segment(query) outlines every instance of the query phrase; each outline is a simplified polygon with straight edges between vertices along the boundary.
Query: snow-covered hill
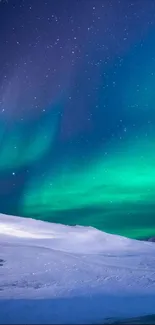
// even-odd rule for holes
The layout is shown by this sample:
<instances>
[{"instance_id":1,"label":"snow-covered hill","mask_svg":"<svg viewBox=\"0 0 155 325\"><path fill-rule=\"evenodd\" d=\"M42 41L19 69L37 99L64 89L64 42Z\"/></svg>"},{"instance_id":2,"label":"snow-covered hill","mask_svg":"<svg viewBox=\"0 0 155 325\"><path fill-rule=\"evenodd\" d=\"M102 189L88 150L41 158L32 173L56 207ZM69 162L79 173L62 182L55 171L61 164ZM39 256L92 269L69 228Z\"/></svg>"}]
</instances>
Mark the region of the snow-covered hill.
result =
<instances>
[{"instance_id":1,"label":"snow-covered hill","mask_svg":"<svg viewBox=\"0 0 155 325\"><path fill-rule=\"evenodd\" d=\"M45 323L86 323L102 323L108 318L123 318L140 316L154 313L155 309L155 243L143 242L105 233L90 227L73 227L5 215L0 215L0 323L25 323L29 324L36 323L40 324Z\"/></svg>"}]
</instances>

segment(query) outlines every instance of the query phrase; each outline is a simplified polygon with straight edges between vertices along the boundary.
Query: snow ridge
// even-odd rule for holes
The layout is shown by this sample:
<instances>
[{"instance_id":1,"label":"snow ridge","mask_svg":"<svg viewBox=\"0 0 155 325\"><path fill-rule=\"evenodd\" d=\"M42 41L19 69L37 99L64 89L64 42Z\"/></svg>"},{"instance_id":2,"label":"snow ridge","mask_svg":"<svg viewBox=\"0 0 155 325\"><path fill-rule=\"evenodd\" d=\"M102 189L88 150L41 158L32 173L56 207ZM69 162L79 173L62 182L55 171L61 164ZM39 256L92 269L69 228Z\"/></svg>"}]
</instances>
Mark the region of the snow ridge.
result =
<instances>
[{"instance_id":1,"label":"snow ridge","mask_svg":"<svg viewBox=\"0 0 155 325\"><path fill-rule=\"evenodd\" d=\"M32 324L51 323L64 324L69 323L103 323L105 319L136 317L154 313L155 303L155 243L138 241L115 235L108 234L91 227L84 227L78 226L74 227L0 214L0 308L1 312L0 319L0 324L23 323Z\"/></svg>"}]
</instances>

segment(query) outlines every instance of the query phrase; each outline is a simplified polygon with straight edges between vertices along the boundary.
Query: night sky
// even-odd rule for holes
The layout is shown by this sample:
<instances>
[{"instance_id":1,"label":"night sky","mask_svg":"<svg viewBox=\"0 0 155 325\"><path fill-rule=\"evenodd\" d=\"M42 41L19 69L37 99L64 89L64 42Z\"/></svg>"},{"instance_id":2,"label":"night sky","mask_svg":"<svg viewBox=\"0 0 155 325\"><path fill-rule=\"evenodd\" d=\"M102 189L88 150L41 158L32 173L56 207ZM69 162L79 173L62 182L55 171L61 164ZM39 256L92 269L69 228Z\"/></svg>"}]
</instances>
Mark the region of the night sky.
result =
<instances>
[{"instance_id":1,"label":"night sky","mask_svg":"<svg viewBox=\"0 0 155 325\"><path fill-rule=\"evenodd\" d=\"M31 217L72 225L76 224L94 226L102 230L135 238L141 238L155 235L155 0L0 0L0 213Z\"/></svg>"}]
</instances>

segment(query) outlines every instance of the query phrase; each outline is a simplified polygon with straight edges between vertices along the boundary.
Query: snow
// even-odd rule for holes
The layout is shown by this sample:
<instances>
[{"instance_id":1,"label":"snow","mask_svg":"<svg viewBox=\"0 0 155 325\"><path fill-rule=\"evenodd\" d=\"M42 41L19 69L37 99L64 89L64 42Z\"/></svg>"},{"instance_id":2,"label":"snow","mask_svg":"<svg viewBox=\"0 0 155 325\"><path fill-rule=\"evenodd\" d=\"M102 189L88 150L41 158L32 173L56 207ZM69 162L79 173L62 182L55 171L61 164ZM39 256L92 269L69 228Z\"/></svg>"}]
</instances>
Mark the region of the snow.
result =
<instances>
[{"instance_id":1,"label":"snow","mask_svg":"<svg viewBox=\"0 0 155 325\"><path fill-rule=\"evenodd\" d=\"M113 319L141 316L154 313L155 307L155 244L150 242L143 242L105 233L91 227L84 227L78 226L74 227L55 224L30 219L4 215L0 214L0 324L53 324L94 324L107 322L107 318Z\"/></svg>"}]
</instances>

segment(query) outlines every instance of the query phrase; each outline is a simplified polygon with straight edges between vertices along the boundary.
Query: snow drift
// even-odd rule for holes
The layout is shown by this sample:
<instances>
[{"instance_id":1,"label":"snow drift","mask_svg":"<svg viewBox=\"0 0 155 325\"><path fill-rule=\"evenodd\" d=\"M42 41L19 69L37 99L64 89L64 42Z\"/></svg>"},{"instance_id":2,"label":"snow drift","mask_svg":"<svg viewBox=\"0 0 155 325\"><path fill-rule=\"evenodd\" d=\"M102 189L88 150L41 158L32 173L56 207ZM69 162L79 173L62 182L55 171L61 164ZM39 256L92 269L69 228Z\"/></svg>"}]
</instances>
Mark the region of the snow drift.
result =
<instances>
[{"instance_id":1,"label":"snow drift","mask_svg":"<svg viewBox=\"0 0 155 325\"><path fill-rule=\"evenodd\" d=\"M83 227L79 226L73 227L5 215L0 214L0 324L10 324L21 323L54 324L79 323L84 324L102 323L108 319L135 317L154 313L155 307L155 244L150 242L143 242L105 233L91 227Z\"/></svg>"}]
</instances>

